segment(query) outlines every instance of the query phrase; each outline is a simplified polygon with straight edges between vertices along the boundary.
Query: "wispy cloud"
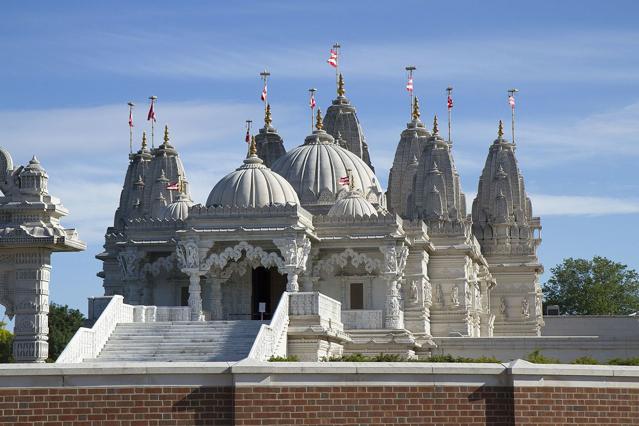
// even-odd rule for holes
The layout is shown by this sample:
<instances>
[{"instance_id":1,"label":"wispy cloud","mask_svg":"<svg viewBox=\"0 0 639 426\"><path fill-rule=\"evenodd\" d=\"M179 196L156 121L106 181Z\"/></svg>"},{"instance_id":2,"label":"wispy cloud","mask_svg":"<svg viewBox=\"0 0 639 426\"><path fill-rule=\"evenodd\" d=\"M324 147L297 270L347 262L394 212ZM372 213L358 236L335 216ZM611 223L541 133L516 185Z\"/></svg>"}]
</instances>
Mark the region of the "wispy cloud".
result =
<instances>
[{"instance_id":1,"label":"wispy cloud","mask_svg":"<svg viewBox=\"0 0 639 426\"><path fill-rule=\"evenodd\" d=\"M626 199L622 198L589 196L556 195L540 194L530 194L536 216L537 215L600 215L623 214L634 214L639 213L639 199L635 198L630 198Z\"/></svg>"}]
</instances>

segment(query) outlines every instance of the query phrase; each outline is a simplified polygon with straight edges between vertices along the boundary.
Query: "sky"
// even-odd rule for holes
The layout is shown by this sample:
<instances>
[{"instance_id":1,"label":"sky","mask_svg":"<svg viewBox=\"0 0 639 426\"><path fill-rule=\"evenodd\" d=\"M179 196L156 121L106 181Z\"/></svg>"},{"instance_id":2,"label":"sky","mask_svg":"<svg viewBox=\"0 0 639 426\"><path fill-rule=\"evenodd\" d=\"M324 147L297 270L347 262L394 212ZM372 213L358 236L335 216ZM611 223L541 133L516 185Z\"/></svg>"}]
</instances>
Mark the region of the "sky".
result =
<instances>
[{"instance_id":1,"label":"sky","mask_svg":"<svg viewBox=\"0 0 639 426\"><path fill-rule=\"evenodd\" d=\"M379 180L385 186L399 136L410 117L404 66L415 65L414 86L425 122L436 113L445 124L447 86L453 86L453 151L470 207L491 141L495 140L498 120L510 121L507 89L517 87L517 154L535 214L541 216L543 231L539 256L547 272L567 257L605 256L639 270L639 256L634 245L639 239L639 31L637 1L541 0L533 2L493 1L405 1L401 2L341 1L304 2L294 1L180 2L159 0L152 2L98 2L64 1L4 2L0 19L0 144L11 153L15 164L26 164L35 153L49 174L49 189L71 212L62 224L76 229L88 245L86 252L53 255L50 300L87 312L87 297L101 295L100 262L93 257L102 250L104 231L112 223L129 157L128 101L134 101L134 146L138 148L142 131L150 128L146 120L148 96L156 95L158 127L169 124L172 142L182 157L195 201L203 204L217 180L240 165L245 153L244 120L262 121L260 70L270 70L269 96L274 122L288 149L300 145L311 130L307 88L317 88L317 103L324 111L336 94L334 70L325 63L334 42L341 43L341 66L349 99L356 106Z\"/></svg>"}]
</instances>

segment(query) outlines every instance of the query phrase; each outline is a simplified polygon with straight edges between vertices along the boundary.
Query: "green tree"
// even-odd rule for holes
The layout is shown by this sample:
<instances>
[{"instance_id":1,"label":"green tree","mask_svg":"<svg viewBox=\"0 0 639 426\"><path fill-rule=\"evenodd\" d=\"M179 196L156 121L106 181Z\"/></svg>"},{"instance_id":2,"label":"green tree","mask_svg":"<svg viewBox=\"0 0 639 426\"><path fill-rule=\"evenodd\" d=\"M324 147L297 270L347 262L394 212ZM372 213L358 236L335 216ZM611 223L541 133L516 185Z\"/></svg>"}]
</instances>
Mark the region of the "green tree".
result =
<instances>
[{"instance_id":1,"label":"green tree","mask_svg":"<svg viewBox=\"0 0 639 426\"><path fill-rule=\"evenodd\" d=\"M624 315L639 311L639 274L625 265L608 259L604 257L595 256L592 260L568 258L561 264L551 269L552 277L543 285L546 305L559 305L562 313L581 315Z\"/></svg>"},{"instance_id":2,"label":"green tree","mask_svg":"<svg viewBox=\"0 0 639 426\"><path fill-rule=\"evenodd\" d=\"M85 317L79 310L71 309L66 305L64 306L51 303L48 316L49 320L49 357L48 361L55 361L61 353L76 332L85 323Z\"/></svg>"},{"instance_id":3,"label":"green tree","mask_svg":"<svg viewBox=\"0 0 639 426\"><path fill-rule=\"evenodd\" d=\"M0 363L7 363L12 362L12 354L13 334L9 331L5 329L6 323L1 321L0 322Z\"/></svg>"}]
</instances>

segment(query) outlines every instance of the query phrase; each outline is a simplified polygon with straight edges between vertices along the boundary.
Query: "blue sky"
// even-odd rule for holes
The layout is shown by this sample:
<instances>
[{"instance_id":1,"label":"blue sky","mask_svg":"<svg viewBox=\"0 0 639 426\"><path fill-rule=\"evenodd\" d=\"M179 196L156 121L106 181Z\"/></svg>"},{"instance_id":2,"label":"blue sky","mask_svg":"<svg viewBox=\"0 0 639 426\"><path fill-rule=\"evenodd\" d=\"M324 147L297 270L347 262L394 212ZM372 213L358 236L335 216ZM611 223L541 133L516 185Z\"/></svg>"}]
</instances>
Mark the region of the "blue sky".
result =
<instances>
[{"instance_id":1,"label":"blue sky","mask_svg":"<svg viewBox=\"0 0 639 426\"><path fill-rule=\"evenodd\" d=\"M424 121L436 113L445 119L445 87L454 86L454 153L470 207L489 145L495 137L498 119L510 119L505 90L518 87L518 156L535 212L542 216L543 240L539 253L547 271L566 257L607 256L639 270L635 244L639 239L639 55L639 4L635 1L560 1L366 2L362 1L282 2L43 2L4 2L0 19L0 144L11 152L15 163L24 164L35 153L50 174L50 191L72 211L63 223L76 228L89 245L85 253L54 255L50 300L86 311L86 298L102 292L95 255L101 251L103 233L112 220L127 164L128 145L127 100L136 102L136 144L145 128L146 97L157 94L158 125L169 124L173 142L183 158L196 202L203 202L218 179L240 164L246 149L243 143L244 119L261 120L259 72L267 66L272 74L269 90L274 122L289 149L300 144L309 129L307 89L316 86L318 104L324 110L335 94L333 70L325 63L330 46L337 40L343 45L341 64L348 96L358 109L379 179L385 186L396 145L409 115L404 66L416 64L415 92L420 98Z\"/></svg>"}]
</instances>

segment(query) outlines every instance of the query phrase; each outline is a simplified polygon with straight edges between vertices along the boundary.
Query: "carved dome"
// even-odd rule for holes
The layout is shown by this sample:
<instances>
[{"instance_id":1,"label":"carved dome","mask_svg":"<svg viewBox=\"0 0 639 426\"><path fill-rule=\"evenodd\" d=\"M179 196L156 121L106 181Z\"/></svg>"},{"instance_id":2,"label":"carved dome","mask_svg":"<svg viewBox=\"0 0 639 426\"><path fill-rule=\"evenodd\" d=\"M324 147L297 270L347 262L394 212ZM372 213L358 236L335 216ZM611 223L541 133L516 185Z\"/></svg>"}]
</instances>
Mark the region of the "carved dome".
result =
<instances>
[{"instance_id":1,"label":"carved dome","mask_svg":"<svg viewBox=\"0 0 639 426\"><path fill-rule=\"evenodd\" d=\"M299 204L299 199L294 189L283 177L266 167L261 159L253 152L244 162L242 166L221 179L212 190L206 203L207 207L217 207L224 206L245 208L247 207L256 208L274 205Z\"/></svg>"},{"instance_id":2,"label":"carved dome","mask_svg":"<svg viewBox=\"0 0 639 426\"><path fill-rule=\"evenodd\" d=\"M334 204L340 192L347 189L339 183L341 177L347 176L349 169L355 178L355 189L359 190L369 202L382 204L382 189L374 173L362 159L352 152L337 145L331 135L322 130L315 130L312 135L306 137L304 144L290 151L275 162L272 167L273 171L279 173L290 183L297 193L303 206L325 205L330 206Z\"/></svg>"},{"instance_id":3,"label":"carved dome","mask_svg":"<svg viewBox=\"0 0 639 426\"><path fill-rule=\"evenodd\" d=\"M181 220L183 221L187 219L189 212L189 208L194 204L189 198L186 194L180 194L179 199L176 201L167 205L163 210L162 214L162 218L168 220Z\"/></svg>"},{"instance_id":4,"label":"carved dome","mask_svg":"<svg viewBox=\"0 0 639 426\"><path fill-rule=\"evenodd\" d=\"M359 191L354 190L349 192L346 196L338 200L328 212L328 216L335 217L354 217L377 216L377 212L375 208L371 203L364 199Z\"/></svg>"}]
</instances>

